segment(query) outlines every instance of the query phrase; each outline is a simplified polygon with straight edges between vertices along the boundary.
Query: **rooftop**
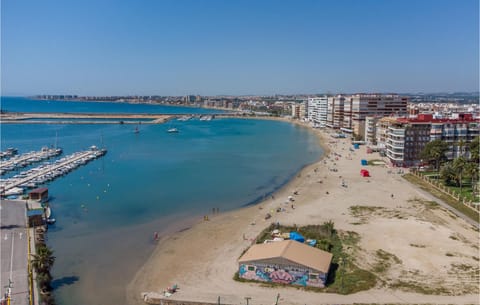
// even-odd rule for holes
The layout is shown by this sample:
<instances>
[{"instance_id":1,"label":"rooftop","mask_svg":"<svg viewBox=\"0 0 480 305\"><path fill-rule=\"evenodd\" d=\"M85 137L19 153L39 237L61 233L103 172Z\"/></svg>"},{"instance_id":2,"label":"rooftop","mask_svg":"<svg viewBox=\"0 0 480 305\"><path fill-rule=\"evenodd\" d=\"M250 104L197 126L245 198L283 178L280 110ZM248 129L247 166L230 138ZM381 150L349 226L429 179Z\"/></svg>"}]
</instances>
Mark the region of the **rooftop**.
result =
<instances>
[{"instance_id":1,"label":"rooftop","mask_svg":"<svg viewBox=\"0 0 480 305\"><path fill-rule=\"evenodd\" d=\"M245 263L276 258L282 258L324 273L328 272L333 255L332 254L293 240L288 240L284 241L281 241L264 244L257 244L250 247L246 253L239 259L239 263Z\"/></svg>"}]
</instances>

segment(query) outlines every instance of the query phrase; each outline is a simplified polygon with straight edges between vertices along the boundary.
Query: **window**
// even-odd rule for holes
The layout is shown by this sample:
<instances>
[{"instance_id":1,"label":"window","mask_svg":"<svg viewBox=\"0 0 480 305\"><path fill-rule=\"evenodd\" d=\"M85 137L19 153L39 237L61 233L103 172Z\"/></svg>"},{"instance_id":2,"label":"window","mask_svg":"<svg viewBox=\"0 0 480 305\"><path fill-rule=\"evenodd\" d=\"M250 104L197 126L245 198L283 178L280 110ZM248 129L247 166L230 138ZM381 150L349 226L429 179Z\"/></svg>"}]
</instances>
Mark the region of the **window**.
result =
<instances>
[{"instance_id":1,"label":"window","mask_svg":"<svg viewBox=\"0 0 480 305\"><path fill-rule=\"evenodd\" d=\"M309 279L311 280L315 280L318 279L318 274L314 273L310 273L309 275Z\"/></svg>"},{"instance_id":2,"label":"window","mask_svg":"<svg viewBox=\"0 0 480 305\"><path fill-rule=\"evenodd\" d=\"M253 266L249 265L248 267L247 265L247 270L250 271L255 271L255 266Z\"/></svg>"}]
</instances>

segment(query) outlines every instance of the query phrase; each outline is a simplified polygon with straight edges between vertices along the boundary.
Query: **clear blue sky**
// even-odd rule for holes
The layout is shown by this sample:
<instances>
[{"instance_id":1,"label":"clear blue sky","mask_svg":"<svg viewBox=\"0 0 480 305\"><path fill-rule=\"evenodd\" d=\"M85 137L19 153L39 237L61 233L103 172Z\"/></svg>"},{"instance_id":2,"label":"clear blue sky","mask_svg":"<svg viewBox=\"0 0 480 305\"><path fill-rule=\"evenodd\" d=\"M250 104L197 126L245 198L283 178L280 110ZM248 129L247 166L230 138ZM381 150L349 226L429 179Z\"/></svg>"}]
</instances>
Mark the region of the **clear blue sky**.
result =
<instances>
[{"instance_id":1,"label":"clear blue sky","mask_svg":"<svg viewBox=\"0 0 480 305\"><path fill-rule=\"evenodd\" d=\"M340 92L430 92L477 91L479 84L479 0L369 0L263 1L151 0L141 1L71 0L3 0L1 10L1 83L3 95L55 94L104 95L142 94L178 95L191 94L213 95L226 94L268 94Z\"/></svg>"}]
</instances>

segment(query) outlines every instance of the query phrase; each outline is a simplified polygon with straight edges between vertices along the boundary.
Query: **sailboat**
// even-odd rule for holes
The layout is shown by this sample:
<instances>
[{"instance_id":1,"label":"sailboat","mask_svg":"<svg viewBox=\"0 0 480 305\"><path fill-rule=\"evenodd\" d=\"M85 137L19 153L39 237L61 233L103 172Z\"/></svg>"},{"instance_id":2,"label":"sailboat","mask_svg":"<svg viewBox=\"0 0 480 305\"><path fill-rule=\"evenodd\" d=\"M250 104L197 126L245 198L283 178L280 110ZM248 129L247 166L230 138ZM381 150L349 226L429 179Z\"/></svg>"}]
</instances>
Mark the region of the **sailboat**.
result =
<instances>
[{"instance_id":1,"label":"sailboat","mask_svg":"<svg viewBox=\"0 0 480 305\"><path fill-rule=\"evenodd\" d=\"M169 129L166 131L169 133L178 133L179 131L177 128L173 127L171 122L170 121Z\"/></svg>"},{"instance_id":2,"label":"sailboat","mask_svg":"<svg viewBox=\"0 0 480 305\"><path fill-rule=\"evenodd\" d=\"M135 127L134 132L136 134L138 134L140 132L138 127L139 126Z\"/></svg>"}]
</instances>

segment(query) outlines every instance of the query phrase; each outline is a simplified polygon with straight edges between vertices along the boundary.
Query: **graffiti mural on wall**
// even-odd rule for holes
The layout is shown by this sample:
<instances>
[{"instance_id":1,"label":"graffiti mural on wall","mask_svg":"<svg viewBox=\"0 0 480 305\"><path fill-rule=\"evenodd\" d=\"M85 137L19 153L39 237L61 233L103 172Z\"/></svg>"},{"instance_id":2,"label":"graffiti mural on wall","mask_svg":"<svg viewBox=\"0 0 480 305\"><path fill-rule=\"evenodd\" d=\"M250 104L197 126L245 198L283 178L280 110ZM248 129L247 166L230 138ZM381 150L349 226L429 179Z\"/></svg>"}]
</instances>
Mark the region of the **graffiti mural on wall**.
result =
<instances>
[{"instance_id":1,"label":"graffiti mural on wall","mask_svg":"<svg viewBox=\"0 0 480 305\"><path fill-rule=\"evenodd\" d=\"M324 284L325 275L313 273L310 274L308 271L291 268L277 266L273 267L248 265L241 264L239 268L239 276L244 279L268 282L306 286L318 287L323 288Z\"/></svg>"}]
</instances>

